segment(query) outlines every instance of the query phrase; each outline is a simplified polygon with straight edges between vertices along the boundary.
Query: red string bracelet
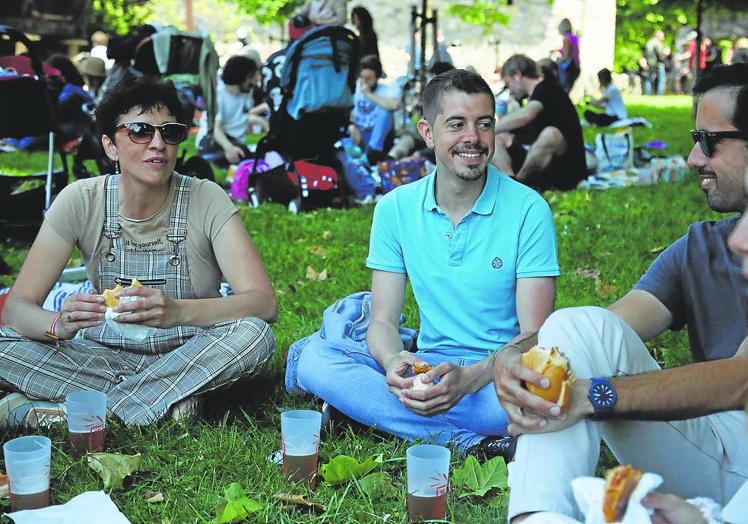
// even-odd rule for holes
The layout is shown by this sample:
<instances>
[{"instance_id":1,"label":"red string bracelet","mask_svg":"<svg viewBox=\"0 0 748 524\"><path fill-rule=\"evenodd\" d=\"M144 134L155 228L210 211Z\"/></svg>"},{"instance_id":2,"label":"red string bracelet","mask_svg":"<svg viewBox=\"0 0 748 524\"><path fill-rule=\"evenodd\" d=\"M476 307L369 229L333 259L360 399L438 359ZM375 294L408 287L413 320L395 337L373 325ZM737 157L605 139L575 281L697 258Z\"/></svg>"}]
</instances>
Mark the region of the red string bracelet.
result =
<instances>
[{"instance_id":1,"label":"red string bracelet","mask_svg":"<svg viewBox=\"0 0 748 524\"><path fill-rule=\"evenodd\" d=\"M60 345L60 338L56 334L56 327L61 317L61 313L59 311L54 318L52 322L49 330L44 333L45 336L53 341L54 341L54 347L57 349Z\"/></svg>"}]
</instances>

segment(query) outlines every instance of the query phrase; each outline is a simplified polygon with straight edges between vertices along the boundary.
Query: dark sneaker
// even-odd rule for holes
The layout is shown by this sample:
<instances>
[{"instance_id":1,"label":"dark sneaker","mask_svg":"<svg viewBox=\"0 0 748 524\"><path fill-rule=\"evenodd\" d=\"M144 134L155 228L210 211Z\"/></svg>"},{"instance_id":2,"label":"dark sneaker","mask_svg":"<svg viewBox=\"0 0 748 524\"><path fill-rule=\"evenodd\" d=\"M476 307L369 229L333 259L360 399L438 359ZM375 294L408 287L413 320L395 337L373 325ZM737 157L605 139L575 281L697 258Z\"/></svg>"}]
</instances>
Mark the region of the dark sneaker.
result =
<instances>
[{"instance_id":1,"label":"dark sneaker","mask_svg":"<svg viewBox=\"0 0 748 524\"><path fill-rule=\"evenodd\" d=\"M472 447L467 450L467 455L471 455L480 460L485 461L493 458L497 456L501 456L507 464L513 460L516 448L516 438L512 436L509 435L505 436L501 436L487 437L478 444Z\"/></svg>"},{"instance_id":2,"label":"dark sneaker","mask_svg":"<svg viewBox=\"0 0 748 524\"><path fill-rule=\"evenodd\" d=\"M338 410L332 405L325 401L322 406L321 410L322 416L322 429L323 435L328 434L341 434L345 432L348 427L357 432L366 432L373 431L374 434L388 438L392 437L378 430L374 427L371 427L354 420Z\"/></svg>"}]
</instances>

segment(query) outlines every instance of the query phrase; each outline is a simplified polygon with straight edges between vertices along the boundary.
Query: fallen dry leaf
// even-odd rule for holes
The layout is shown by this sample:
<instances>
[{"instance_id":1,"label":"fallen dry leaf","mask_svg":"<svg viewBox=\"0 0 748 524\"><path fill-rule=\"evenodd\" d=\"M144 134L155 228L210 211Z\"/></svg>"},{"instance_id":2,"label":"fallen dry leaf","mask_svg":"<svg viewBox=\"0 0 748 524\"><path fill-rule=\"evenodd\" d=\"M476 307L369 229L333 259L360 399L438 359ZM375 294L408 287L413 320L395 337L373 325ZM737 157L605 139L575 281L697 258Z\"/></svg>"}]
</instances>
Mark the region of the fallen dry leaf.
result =
<instances>
[{"instance_id":1,"label":"fallen dry leaf","mask_svg":"<svg viewBox=\"0 0 748 524\"><path fill-rule=\"evenodd\" d=\"M613 285L604 283L598 280L596 283L597 293L598 297L602 299L608 298L611 295L615 295L617 292L617 287Z\"/></svg>"},{"instance_id":2,"label":"fallen dry leaf","mask_svg":"<svg viewBox=\"0 0 748 524\"><path fill-rule=\"evenodd\" d=\"M306 500L303 495L296 495L284 493L279 493L274 496L275 499L285 503L284 508L288 509L296 507L302 507L317 512L322 513L326 511L326 506Z\"/></svg>"},{"instance_id":3,"label":"fallen dry leaf","mask_svg":"<svg viewBox=\"0 0 748 524\"><path fill-rule=\"evenodd\" d=\"M600 271L590 268L578 268L575 273L582 278L586 278L596 280L600 277Z\"/></svg>"},{"instance_id":4,"label":"fallen dry leaf","mask_svg":"<svg viewBox=\"0 0 748 524\"><path fill-rule=\"evenodd\" d=\"M8 478L6 474L0 473L0 499L9 497L9 489Z\"/></svg>"},{"instance_id":5,"label":"fallen dry leaf","mask_svg":"<svg viewBox=\"0 0 748 524\"><path fill-rule=\"evenodd\" d=\"M326 249L322 247L318 246L314 246L309 249L310 253L317 256L321 257L325 257L326 255Z\"/></svg>"},{"instance_id":6,"label":"fallen dry leaf","mask_svg":"<svg viewBox=\"0 0 748 524\"><path fill-rule=\"evenodd\" d=\"M310 280L323 281L328 278L327 269L320 271L322 272L317 272L312 266L308 266L306 272L306 278Z\"/></svg>"},{"instance_id":7,"label":"fallen dry leaf","mask_svg":"<svg viewBox=\"0 0 748 524\"><path fill-rule=\"evenodd\" d=\"M161 492L146 491L143 496L143 497L147 503L162 503L165 499Z\"/></svg>"}]
</instances>

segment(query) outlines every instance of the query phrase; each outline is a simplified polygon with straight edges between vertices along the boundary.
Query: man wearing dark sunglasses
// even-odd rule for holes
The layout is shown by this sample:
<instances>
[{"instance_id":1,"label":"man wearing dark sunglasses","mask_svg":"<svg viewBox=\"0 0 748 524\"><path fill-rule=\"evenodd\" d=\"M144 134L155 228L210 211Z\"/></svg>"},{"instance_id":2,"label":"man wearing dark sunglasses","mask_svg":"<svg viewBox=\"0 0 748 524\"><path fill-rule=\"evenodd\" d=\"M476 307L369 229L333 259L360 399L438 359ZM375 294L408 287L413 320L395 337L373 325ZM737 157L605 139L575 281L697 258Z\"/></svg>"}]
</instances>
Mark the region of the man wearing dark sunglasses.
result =
<instances>
[{"instance_id":1,"label":"man wearing dark sunglasses","mask_svg":"<svg viewBox=\"0 0 748 524\"><path fill-rule=\"evenodd\" d=\"M748 64L719 66L700 77L693 89L698 101L694 144L687 163L696 169L710 209L732 215L722 220L693 223L686 234L661 253L633 289L607 309L591 307L563 309L552 314L536 334L497 354L494 364L494 381L500 402L510 417L509 432L519 435L514 462L509 465L509 483L512 487L508 513L510 521L518 524L537 512L550 511L580 518L569 483L576 477L594 475L599 456L600 442L603 438L619 462L663 475L662 491L688 498L700 494L724 505L748 479L748 451L742 438L745 416L742 410L748 387L748 311L740 258L729 250L727 241L748 201L744 177L748 164ZM563 416L558 405L546 401L523 388L523 381L542 386L548 379L521 366L521 353L533 345L556 346L567 356L578 379L574 385L569 409ZM687 325L693 364L662 370L643 344L666 330L678 330Z\"/></svg>"}]
</instances>

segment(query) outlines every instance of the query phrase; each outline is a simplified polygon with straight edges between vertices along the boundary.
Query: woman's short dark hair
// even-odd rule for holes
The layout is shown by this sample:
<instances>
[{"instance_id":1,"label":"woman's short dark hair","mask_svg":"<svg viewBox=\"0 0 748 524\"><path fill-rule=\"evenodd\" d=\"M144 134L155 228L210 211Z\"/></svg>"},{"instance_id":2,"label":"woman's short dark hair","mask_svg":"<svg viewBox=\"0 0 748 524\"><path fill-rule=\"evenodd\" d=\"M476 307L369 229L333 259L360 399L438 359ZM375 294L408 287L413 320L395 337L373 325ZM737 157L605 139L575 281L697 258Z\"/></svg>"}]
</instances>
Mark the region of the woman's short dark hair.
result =
<instances>
[{"instance_id":1,"label":"woman's short dark hair","mask_svg":"<svg viewBox=\"0 0 748 524\"><path fill-rule=\"evenodd\" d=\"M254 76L258 69L255 61L243 55L237 55L229 58L223 68L222 79L225 85L239 85L245 82L248 77Z\"/></svg>"},{"instance_id":2,"label":"woman's short dark hair","mask_svg":"<svg viewBox=\"0 0 748 524\"><path fill-rule=\"evenodd\" d=\"M164 107L182 123L183 110L174 85L148 76L135 76L128 73L121 81L105 93L96 110L96 120L100 133L108 136L114 141L115 128L120 117L135 107L139 107L144 112Z\"/></svg>"},{"instance_id":3,"label":"woman's short dark hair","mask_svg":"<svg viewBox=\"0 0 748 524\"><path fill-rule=\"evenodd\" d=\"M597 72L598 79L602 85L606 86L612 84L612 75L610 69L604 68Z\"/></svg>"},{"instance_id":4,"label":"woman's short dark hair","mask_svg":"<svg viewBox=\"0 0 748 524\"><path fill-rule=\"evenodd\" d=\"M66 83L72 84L81 87L85 84L83 78L78 70L72 62L67 56L59 54L54 54L46 60L49 65L59 70L65 79Z\"/></svg>"},{"instance_id":5,"label":"woman's short dark hair","mask_svg":"<svg viewBox=\"0 0 748 524\"><path fill-rule=\"evenodd\" d=\"M456 91L468 94L485 94L491 98L491 108L495 107L495 98L490 88L484 79L479 74L462 69L454 69L436 76L432 79L425 88L422 96L423 104L423 117L433 126L437 116L441 110L442 101L446 93L450 91Z\"/></svg>"},{"instance_id":6,"label":"woman's short dark hair","mask_svg":"<svg viewBox=\"0 0 748 524\"><path fill-rule=\"evenodd\" d=\"M374 70L376 78L381 78L383 70L381 62L377 56L373 54L362 57L360 60L359 65L359 71L366 69Z\"/></svg>"}]
</instances>

